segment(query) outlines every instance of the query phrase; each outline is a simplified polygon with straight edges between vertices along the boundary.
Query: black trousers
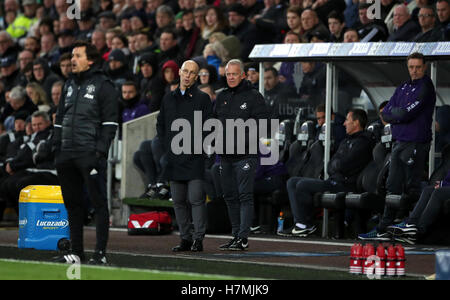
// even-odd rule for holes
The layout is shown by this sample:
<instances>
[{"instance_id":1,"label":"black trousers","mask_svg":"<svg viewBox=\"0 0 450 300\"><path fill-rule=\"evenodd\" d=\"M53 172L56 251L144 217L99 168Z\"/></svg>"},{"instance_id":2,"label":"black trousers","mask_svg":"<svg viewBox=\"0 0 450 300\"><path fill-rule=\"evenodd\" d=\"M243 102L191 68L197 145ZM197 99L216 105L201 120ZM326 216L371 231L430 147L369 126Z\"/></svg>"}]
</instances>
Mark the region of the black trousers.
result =
<instances>
[{"instance_id":1,"label":"black trousers","mask_svg":"<svg viewBox=\"0 0 450 300\"><path fill-rule=\"evenodd\" d=\"M221 162L221 183L224 195L224 198L228 209L228 213L232 227L232 234L234 237L247 238L250 232L250 226L252 225L254 213L254 179L257 166L257 158L248 158L235 162L233 162L222 159Z\"/></svg>"},{"instance_id":2,"label":"black trousers","mask_svg":"<svg viewBox=\"0 0 450 300\"><path fill-rule=\"evenodd\" d=\"M450 199L450 186L441 187L436 189L432 186L429 186L424 189L419 200L416 205L408 220L408 223L417 225L420 234L425 235L428 231L432 224L436 222L438 218L442 211L443 205L446 200Z\"/></svg>"},{"instance_id":3,"label":"black trousers","mask_svg":"<svg viewBox=\"0 0 450 300\"><path fill-rule=\"evenodd\" d=\"M78 254L84 253L83 238L84 212L83 193L83 187L86 186L90 201L95 210L96 230L96 251L105 251L107 244L109 232L109 214L107 200L104 193L106 182L106 158L97 158L95 154L86 155L79 157L63 153L61 153L56 160L56 167L61 188L65 206L68 212L72 251Z\"/></svg>"},{"instance_id":4,"label":"black trousers","mask_svg":"<svg viewBox=\"0 0 450 300\"><path fill-rule=\"evenodd\" d=\"M394 194L399 194L406 193L412 195L420 195L420 186L423 179L426 162L428 158L428 154L430 147L430 143L418 143L396 142L393 147L392 151L388 177L386 183L387 192ZM397 211L385 205L383 215L377 227L378 231L383 232L386 230L387 226L392 225Z\"/></svg>"}]
</instances>

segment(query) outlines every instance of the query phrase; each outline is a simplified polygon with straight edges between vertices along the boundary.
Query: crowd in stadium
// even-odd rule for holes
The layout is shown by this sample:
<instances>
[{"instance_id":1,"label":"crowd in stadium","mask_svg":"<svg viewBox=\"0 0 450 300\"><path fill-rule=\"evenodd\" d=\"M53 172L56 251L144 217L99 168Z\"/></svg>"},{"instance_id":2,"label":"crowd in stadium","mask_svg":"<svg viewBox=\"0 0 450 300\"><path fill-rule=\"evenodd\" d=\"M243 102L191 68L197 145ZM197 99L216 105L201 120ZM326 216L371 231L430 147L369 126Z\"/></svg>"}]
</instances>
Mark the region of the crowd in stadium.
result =
<instances>
[{"instance_id":1,"label":"crowd in stadium","mask_svg":"<svg viewBox=\"0 0 450 300\"><path fill-rule=\"evenodd\" d=\"M119 94L119 124L159 110L164 95L178 87L180 68L185 60L192 59L199 65L198 80L199 88L210 95L212 102L226 86L225 66L232 58L244 61L246 77L257 90L259 78L259 67L248 58L254 45L272 43L371 42L399 41L418 42L450 41L450 5L448 0L380 0L380 10L373 10L378 1L367 3L363 0L150 0L79 0L76 8L65 0L3 0L0 12L0 135L0 212L7 207L17 207L19 190L29 184L57 184L52 147L52 125L61 96L65 96L64 85L71 73L72 48L77 40L87 40L101 53L103 71L112 81ZM264 84L266 105L271 109L271 117L280 119L295 118L294 111L281 104L282 99L297 98L314 112L316 120L315 128L320 128L324 121L325 77L325 64L310 62L265 64ZM143 171L148 189L142 192L142 198L169 199L169 186L160 176L165 162L156 138L136 146L135 165ZM259 168L255 178L255 197L285 188L289 173L286 165L288 158L283 158L284 162ZM212 159L208 166L204 189L209 198L213 200L221 198L221 188L217 178L219 164ZM333 114L336 126L333 130L337 150L340 141L345 139L344 119L347 110L351 108L351 101L345 99L339 103L339 112ZM351 99L360 95L362 89L342 71L339 78L340 98ZM437 152L450 142L447 107L443 107L437 115L437 121L442 122L438 131ZM359 118L363 131L368 124L364 117ZM255 218L254 228L261 221Z\"/></svg>"}]
</instances>

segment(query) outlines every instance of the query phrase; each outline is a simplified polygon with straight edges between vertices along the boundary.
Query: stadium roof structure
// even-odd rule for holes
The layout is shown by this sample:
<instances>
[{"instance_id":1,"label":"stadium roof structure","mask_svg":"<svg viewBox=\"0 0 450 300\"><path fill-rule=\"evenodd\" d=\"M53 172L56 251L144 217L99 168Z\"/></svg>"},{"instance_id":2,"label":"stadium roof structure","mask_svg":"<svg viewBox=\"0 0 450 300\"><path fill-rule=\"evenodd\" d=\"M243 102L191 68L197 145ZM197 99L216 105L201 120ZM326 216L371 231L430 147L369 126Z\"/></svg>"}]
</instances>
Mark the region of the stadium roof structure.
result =
<instances>
[{"instance_id":1,"label":"stadium roof structure","mask_svg":"<svg viewBox=\"0 0 450 300\"><path fill-rule=\"evenodd\" d=\"M397 42L359 43L310 43L288 44L273 44L255 45L249 57L252 61L259 62L260 71L259 88L260 92L264 95L264 81L263 62L281 62L288 61L295 62L318 61L326 63L326 124L331 120L331 107L337 108L337 76L336 67L343 69L361 86L368 96L375 108L382 102L390 99L396 87L410 78L406 65L406 59L411 53L418 52L422 53L430 66L427 71L435 85L437 94L437 105L450 104L450 42L421 43ZM324 169L325 179L327 176L327 165L330 158L330 127L327 125L325 135L325 150ZM435 148L433 142L430 149L429 162L429 174L433 173L434 167ZM325 223L328 215L325 209L323 237L327 235ZM434 137L434 125L432 128Z\"/></svg>"}]
</instances>

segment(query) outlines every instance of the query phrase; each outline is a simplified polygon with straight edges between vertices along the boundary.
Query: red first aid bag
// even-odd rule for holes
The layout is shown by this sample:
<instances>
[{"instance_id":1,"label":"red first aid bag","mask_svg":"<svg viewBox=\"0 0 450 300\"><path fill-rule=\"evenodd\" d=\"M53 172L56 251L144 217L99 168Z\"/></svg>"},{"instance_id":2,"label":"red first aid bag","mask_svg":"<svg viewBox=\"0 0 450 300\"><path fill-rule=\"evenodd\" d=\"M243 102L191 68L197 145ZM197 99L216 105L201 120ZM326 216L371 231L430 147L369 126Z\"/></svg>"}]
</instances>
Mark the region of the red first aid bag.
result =
<instances>
[{"instance_id":1,"label":"red first aid bag","mask_svg":"<svg viewBox=\"0 0 450 300\"><path fill-rule=\"evenodd\" d=\"M128 221L128 235L143 235L150 234L148 235L157 234L166 234L171 233L173 229L172 224L172 219L169 213L165 211L153 211L139 214L130 214Z\"/></svg>"}]
</instances>

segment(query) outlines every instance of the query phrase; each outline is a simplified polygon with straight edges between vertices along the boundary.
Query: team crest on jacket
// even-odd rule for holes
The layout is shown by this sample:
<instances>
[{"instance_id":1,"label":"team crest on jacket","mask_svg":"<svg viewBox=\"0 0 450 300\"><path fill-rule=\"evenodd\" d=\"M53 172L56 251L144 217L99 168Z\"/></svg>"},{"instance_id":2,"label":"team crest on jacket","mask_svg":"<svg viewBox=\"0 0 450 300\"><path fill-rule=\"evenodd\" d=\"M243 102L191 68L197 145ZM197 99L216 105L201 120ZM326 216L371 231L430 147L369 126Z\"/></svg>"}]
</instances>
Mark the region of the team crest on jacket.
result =
<instances>
[{"instance_id":1,"label":"team crest on jacket","mask_svg":"<svg viewBox=\"0 0 450 300\"><path fill-rule=\"evenodd\" d=\"M73 94L73 90L72 86L69 86L67 92L67 97L69 97Z\"/></svg>"},{"instance_id":2,"label":"team crest on jacket","mask_svg":"<svg viewBox=\"0 0 450 300\"><path fill-rule=\"evenodd\" d=\"M93 98L94 100L95 85L91 84L89 85L88 85L86 89L87 93L84 96L84 97L92 100Z\"/></svg>"},{"instance_id":3,"label":"team crest on jacket","mask_svg":"<svg viewBox=\"0 0 450 300\"><path fill-rule=\"evenodd\" d=\"M247 105L245 101L240 107L243 111L244 110L247 108Z\"/></svg>"}]
</instances>

